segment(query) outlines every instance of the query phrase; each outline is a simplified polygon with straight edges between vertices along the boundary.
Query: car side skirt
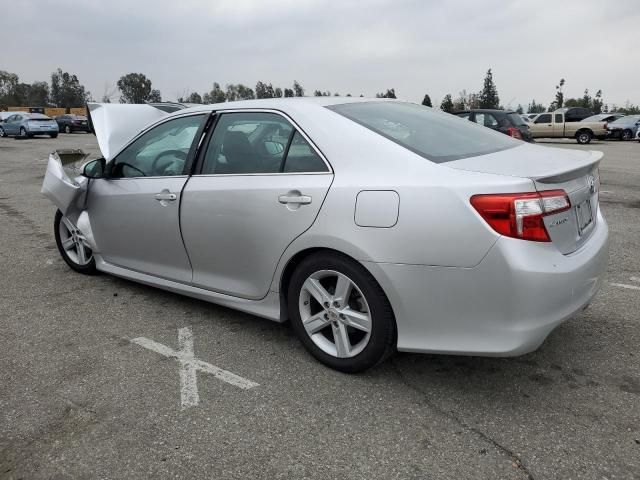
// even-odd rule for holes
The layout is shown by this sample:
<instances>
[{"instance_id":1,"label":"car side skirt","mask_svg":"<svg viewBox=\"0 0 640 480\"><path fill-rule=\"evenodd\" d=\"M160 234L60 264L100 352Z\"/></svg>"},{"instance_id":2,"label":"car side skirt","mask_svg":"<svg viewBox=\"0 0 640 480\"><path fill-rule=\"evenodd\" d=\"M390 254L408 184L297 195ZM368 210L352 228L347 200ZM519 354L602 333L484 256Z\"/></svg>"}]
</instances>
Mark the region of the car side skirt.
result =
<instances>
[{"instance_id":1,"label":"car side skirt","mask_svg":"<svg viewBox=\"0 0 640 480\"><path fill-rule=\"evenodd\" d=\"M277 322L282 322L280 314L280 298L278 293L270 291L262 300L248 300L231 296L157 277L114 265L107 262L98 254L94 254L97 269L102 272L175 293L187 296L234 309L248 313Z\"/></svg>"}]
</instances>

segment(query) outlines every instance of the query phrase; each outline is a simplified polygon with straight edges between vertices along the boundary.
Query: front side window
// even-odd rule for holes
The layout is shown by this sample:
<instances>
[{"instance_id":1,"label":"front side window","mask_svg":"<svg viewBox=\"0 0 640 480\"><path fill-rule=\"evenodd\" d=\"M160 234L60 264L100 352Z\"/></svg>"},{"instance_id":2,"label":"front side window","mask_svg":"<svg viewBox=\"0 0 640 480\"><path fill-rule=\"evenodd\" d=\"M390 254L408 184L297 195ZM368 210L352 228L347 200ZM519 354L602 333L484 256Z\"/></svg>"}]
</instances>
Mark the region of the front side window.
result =
<instances>
[{"instance_id":1,"label":"front side window","mask_svg":"<svg viewBox=\"0 0 640 480\"><path fill-rule=\"evenodd\" d=\"M245 113L222 113L215 127L203 163L202 174L266 174L290 172L304 172L327 171L326 165L304 138L292 126L285 118L275 113L249 112Z\"/></svg>"},{"instance_id":2,"label":"front side window","mask_svg":"<svg viewBox=\"0 0 640 480\"><path fill-rule=\"evenodd\" d=\"M551 114L541 114L536 118L534 122L535 124L546 123L551 123Z\"/></svg>"},{"instance_id":3,"label":"front side window","mask_svg":"<svg viewBox=\"0 0 640 480\"><path fill-rule=\"evenodd\" d=\"M385 101L383 102L362 102L334 105L327 108L353 121L435 163L439 163L492 153L520 146L518 141L490 129L482 128L472 122L464 121L456 116L411 103Z\"/></svg>"},{"instance_id":4,"label":"front side window","mask_svg":"<svg viewBox=\"0 0 640 480\"><path fill-rule=\"evenodd\" d=\"M192 115L167 121L151 129L125 148L115 159L111 167L110 176L117 178L165 176L182 175L188 155L205 115Z\"/></svg>"}]
</instances>

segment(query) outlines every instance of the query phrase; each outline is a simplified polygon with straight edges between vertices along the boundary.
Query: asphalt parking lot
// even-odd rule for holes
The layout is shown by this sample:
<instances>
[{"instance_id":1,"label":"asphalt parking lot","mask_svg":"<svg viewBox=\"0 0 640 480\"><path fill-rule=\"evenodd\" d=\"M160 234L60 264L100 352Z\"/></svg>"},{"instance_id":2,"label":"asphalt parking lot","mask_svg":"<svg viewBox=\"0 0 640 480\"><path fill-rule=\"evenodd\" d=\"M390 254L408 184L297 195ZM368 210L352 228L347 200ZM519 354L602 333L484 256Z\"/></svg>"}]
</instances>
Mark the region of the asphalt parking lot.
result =
<instances>
[{"instance_id":1,"label":"asphalt parking lot","mask_svg":"<svg viewBox=\"0 0 640 480\"><path fill-rule=\"evenodd\" d=\"M307 355L288 325L275 324L252 316L105 275L87 277L73 273L58 255L52 230L54 207L39 194L49 152L57 148L80 148L97 154L96 138L87 134L60 135L57 139L0 140L0 479L224 478L457 479L640 479L640 188L640 144L636 142L596 142L584 147L568 141L552 142L563 147L601 150L606 154L601 166L601 205L611 230L608 281L589 308L553 332L538 352L510 359L402 354L364 375L344 375L326 368ZM249 383L238 385L225 381L225 373L198 372L196 400L180 353L189 349L191 332L195 358L230 372ZM148 347L163 344L169 357Z\"/></svg>"}]
</instances>

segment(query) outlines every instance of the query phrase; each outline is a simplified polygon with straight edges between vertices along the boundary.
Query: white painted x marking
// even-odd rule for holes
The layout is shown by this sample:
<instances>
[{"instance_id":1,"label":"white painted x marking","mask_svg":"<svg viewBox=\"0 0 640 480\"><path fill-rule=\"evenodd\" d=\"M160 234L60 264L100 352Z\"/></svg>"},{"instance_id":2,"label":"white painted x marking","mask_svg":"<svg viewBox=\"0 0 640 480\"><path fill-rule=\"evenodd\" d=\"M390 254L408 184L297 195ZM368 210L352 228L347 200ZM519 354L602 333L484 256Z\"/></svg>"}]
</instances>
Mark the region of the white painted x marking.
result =
<instances>
[{"instance_id":1,"label":"white painted x marking","mask_svg":"<svg viewBox=\"0 0 640 480\"><path fill-rule=\"evenodd\" d=\"M178 329L178 339L179 349L176 350L144 337L138 337L129 341L169 358L175 358L179 364L179 370L181 397L181 410L200 404L197 383L197 372L201 371L210 374L223 381L243 389L249 389L260 385L259 384L203 361L195 358L193 336L191 329L187 327Z\"/></svg>"}]
</instances>

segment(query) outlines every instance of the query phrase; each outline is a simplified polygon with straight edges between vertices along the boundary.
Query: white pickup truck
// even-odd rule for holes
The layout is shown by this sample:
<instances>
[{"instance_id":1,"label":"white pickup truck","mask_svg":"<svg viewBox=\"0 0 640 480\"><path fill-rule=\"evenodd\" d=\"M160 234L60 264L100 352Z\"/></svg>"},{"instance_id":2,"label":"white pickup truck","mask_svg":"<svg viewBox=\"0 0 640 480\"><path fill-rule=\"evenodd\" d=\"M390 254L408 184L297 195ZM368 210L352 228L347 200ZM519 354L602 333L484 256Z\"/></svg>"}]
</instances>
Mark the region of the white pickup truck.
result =
<instances>
[{"instance_id":1,"label":"white pickup truck","mask_svg":"<svg viewBox=\"0 0 640 480\"><path fill-rule=\"evenodd\" d=\"M560 109L550 113L542 113L533 118L529 126L529 130L533 138L575 138L579 144L587 144L594 138L605 139L607 135L606 122L593 122L575 121L565 122L565 109Z\"/></svg>"}]
</instances>

